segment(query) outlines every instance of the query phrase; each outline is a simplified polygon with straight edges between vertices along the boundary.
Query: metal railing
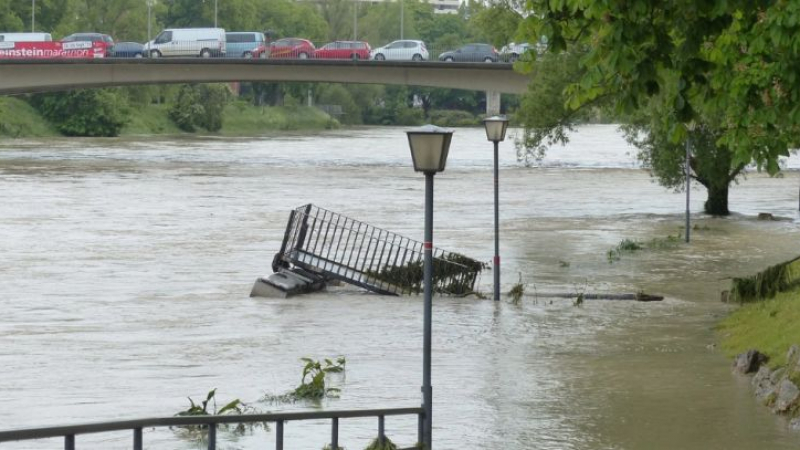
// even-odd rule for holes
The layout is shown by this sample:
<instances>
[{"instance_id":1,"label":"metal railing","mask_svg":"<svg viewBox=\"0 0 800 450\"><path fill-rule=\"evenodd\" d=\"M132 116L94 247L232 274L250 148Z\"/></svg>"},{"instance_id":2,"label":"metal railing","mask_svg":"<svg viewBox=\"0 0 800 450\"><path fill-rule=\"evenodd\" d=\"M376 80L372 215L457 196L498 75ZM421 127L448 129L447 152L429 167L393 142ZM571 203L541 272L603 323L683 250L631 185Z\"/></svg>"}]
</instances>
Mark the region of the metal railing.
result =
<instances>
[{"instance_id":1,"label":"metal railing","mask_svg":"<svg viewBox=\"0 0 800 450\"><path fill-rule=\"evenodd\" d=\"M396 295L421 293L423 286L423 265L424 247L423 243L316 206L309 204L291 211L281 248L273 262L274 271L294 265L309 271L356 285L380 294ZM443 294L462 295L472 293L479 273L484 267L483 263L463 255L433 248L433 291Z\"/></svg>"},{"instance_id":2,"label":"metal railing","mask_svg":"<svg viewBox=\"0 0 800 450\"><path fill-rule=\"evenodd\" d=\"M333 450L339 448L339 419L375 417L379 420L377 438L382 444L385 439L385 416L417 415L417 442L421 442L421 430L424 417L424 409L420 407L411 408L327 411L273 413L263 414L207 416L178 416L80 424L75 425L0 431L0 442L46 439L63 437L65 450L76 450L76 436L87 434L128 430L132 431L132 450L141 450L145 449L143 430L147 428L196 426L207 427L208 450L216 450L217 440L217 424L248 424L275 423L275 442L276 450L284 450L284 427L286 422L308 420L331 419L331 432L330 445ZM417 444L407 450L419 448Z\"/></svg>"}]
</instances>

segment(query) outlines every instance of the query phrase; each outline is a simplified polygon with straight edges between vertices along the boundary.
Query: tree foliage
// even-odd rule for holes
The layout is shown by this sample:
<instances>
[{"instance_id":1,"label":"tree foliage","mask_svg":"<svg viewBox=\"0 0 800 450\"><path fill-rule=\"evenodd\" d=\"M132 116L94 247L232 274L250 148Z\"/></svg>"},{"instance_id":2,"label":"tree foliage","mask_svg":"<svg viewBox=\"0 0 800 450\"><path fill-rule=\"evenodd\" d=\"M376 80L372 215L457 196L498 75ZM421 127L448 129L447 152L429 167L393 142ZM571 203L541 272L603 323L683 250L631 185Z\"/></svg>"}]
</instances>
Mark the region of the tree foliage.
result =
<instances>
[{"instance_id":1,"label":"tree foliage","mask_svg":"<svg viewBox=\"0 0 800 450\"><path fill-rule=\"evenodd\" d=\"M650 97L668 91L665 101L671 108L670 140L677 143L686 137L686 125L705 116L720 117L717 142L733 153L732 166L753 162L774 174L778 169L778 157L788 155L788 149L797 143L797 124L800 119L800 79L797 74L800 64L800 3L782 0L712 0L700 2L693 0L647 0L602 2L579 0L529 0L529 8L537 13L526 17L526 29L533 42L543 35L548 38L550 51L558 53L576 45L588 49L581 61L582 77L565 89L569 107L575 109L600 97L611 96L619 111L632 112L642 107Z\"/></svg>"},{"instance_id":2,"label":"tree foliage","mask_svg":"<svg viewBox=\"0 0 800 450\"><path fill-rule=\"evenodd\" d=\"M114 89L85 89L59 93L37 94L32 97L31 102L43 116L55 124L56 128L62 133L68 136L108 137L117 136L126 122L128 115L128 109L125 95Z\"/></svg>"},{"instance_id":3,"label":"tree foliage","mask_svg":"<svg viewBox=\"0 0 800 450\"><path fill-rule=\"evenodd\" d=\"M223 120L223 112L229 96L229 91L226 85L214 84L202 84L200 85L186 85L182 86L169 112L170 119L181 129L188 132L193 132L200 128L204 129L210 132L217 132L222 128Z\"/></svg>"}]
</instances>

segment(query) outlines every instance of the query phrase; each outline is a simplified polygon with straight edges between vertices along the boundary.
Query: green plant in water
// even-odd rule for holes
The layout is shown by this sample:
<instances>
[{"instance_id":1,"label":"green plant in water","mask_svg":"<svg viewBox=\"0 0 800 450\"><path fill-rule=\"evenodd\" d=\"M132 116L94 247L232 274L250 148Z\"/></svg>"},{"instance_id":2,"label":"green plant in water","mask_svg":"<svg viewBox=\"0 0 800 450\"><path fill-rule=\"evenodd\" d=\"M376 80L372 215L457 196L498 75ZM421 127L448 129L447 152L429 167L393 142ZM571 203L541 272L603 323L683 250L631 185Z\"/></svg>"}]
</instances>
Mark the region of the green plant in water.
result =
<instances>
[{"instance_id":1,"label":"green plant in water","mask_svg":"<svg viewBox=\"0 0 800 450\"><path fill-rule=\"evenodd\" d=\"M174 414L177 416L217 416L229 414L235 414L258 413L254 408L246 405L238 399L234 399L218 409L216 402L216 387L208 392L206 399L196 404L193 399L189 396L190 405L187 409ZM207 435L207 425L187 425L175 427L184 439L202 441ZM240 423L238 424L218 424L218 428L224 431L231 431L238 434L243 434L247 431L251 431L257 428L269 429L267 423L250 423L248 424Z\"/></svg>"},{"instance_id":2,"label":"green plant in water","mask_svg":"<svg viewBox=\"0 0 800 450\"><path fill-rule=\"evenodd\" d=\"M681 243L682 235L683 234L679 233L675 235L669 235L665 238L654 238L649 241L645 244L648 249L653 250L659 250L672 249L677 247Z\"/></svg>"},{"instance_id":3,"label":"green plant in water","mask_svg":"<svg viewBox=\"0 0 800 450\"><path fill-rule=\"evenodd\" d=\"M609 264L619 261L623 254L636 252L644 249L655 250L662 250L675 248L680 244L682 235L679 232L676 236L669 235L665 238L654 238L646 242L636 241L629 239L624 239L615 247L607 251L606 256Z\"/></svg>"},{"instance_id":4,"label":"green plant in water","mask_svg":"<svg viewBox=\"0 0 800 450\"><path fill-rule=\"evenodd\" d=\"M524 295L525 290L525 286L522 282L522 275L520 272L519 277L519 282L514 285L511 289L508 294L511 298L512 304L518 305Z\"/></svg>"},{"instance_id":5,"label":"green plant in water","mask_svg":"<svg viewBox=\"0 0 800 450\"><path fill-rule=\"evenodd\" d=\"M471 294L479 272L486 268L486 264L456 253L445 253L440 257L435 257L433 261L432 280L435 292L443 294L460 295L466 295ZM398 287L405 291L418 294L423 291L424 265L424 260L410 261L402 266L388 265L379 270L368 270L365 274L375 279Z\"/></svg>"},{"instance_id":6,"label":"green plant in water","mask_svg":"<svg viewBox=\"0 0 800 450\"><path fill-rule=\"evenodd\" d=\"M377 438L372 441L364 450L398 450L397 445L392 442L389 438L385 437L382 444L378 438Z\"/></svg>"},{"instance_id":7,"label":"green plant in water","mask_svg":"<svg viewBox=\"0 0 800 450\"><path fill-rule=\"evenodd\" d=\"M570 266L570 262L561 260L559 260L558 263L559 267L564 268L569 268Z\"/></svg>"},{"instance_id":8,"label":"green plant in water","mask_svg":"<svg viewBox=\"0 0 800 450\"><path fill-rule=\"evenodd\" d=\"M777 293L786 291L800 285L800 257L769 267L763 271L749 277L733 278L730 298L735 301L742 303L764 299L768 299L774 297Z\"/></svg>"},{"instance_id":9,"label":"green plant in water","mask_svg":"<svg viewBox=\"0 0 800 450\"><path fill-rule=\"evenodd\" d=\"M333 373L341 373L345 371L346 365L346 360L344 356L340 356L334 361L328 358L324 359L325 363L324 365L318 360L307 358L300 358L305 363L302 372L301 384L296 388L286 394L277 396L266 395L263 400L280 403L292 402L299 400L313 400L317 401L327 397L338 397L341 389L329 387L326 381L327 375Z\"/></svg>"},{"instance_id":10,"label":"green plant in water","mask_svg":"<svg viewBox=\"0 0 800 450\"><path fill-rule=\"evenodd\" d=\"M574 306L580 307L583 305L584 301L584 294L585 293L582 292L578 293L576 298L574 302Z\"/></svg>"},{"instance_id":11,"label":"green plant in water","mask_svg":"<svg viewBox=\"0 0 800 450\"><path fill-rule=\"evenodd\" d=\"M215 388L208 392L206 399L199 404L195 404L192 398L188 397L190 403L190 407L183 411L178 412L175 416L195 416L218 415L222 415L228 413L236 413L241 414L243 411L242 406L242 402L238 399L233 400L218 410L216 407L216 400L215 396L216 392L216 388ZM213 405L213 410L209 411L209 405Z\"/></svg>"},{"instance_id":12,"label":"green plant in water","mask_svg":"<svg viewBox=\"0 0 800 450\"><path fill-rule=\"evenodd\" d=\"M326 444L326 445L322 447L322 450L331 450L331 444ZM345 450L345 448L337 445L336 450Z\"/></svg>"},{"instance_id":13,"label":"green plant in water","mask_svg":"<svg viewBox=\"0 0 800 450\"><path fill-rule=\"evenodd\" d=\"M343 371L346 362L343 357L339 357L339 364L332 364L330 360L326 360L326 365L324 366L317 360L309 358L300 358L305 364L303 371L301 383L293 392L296 398L317 400L330 396L337 397L340 391L338 388L330 388L326 386L326 375L329 373L339 373Z\"/></svg>"}]
</instances>

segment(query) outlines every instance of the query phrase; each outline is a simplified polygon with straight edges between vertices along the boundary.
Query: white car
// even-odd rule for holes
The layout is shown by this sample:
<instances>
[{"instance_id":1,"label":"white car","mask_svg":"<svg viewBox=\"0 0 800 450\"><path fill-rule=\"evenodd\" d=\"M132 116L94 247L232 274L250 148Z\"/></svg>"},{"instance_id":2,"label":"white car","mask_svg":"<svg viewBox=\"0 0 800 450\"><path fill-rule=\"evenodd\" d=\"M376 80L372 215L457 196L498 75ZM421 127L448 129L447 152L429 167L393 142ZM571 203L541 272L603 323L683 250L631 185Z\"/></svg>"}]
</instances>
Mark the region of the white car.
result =
<instances>
[{"instance_id":1,"label":"white car","mask_svg":"<svg viewBox=\"0 0 800 450\"><path fill-rule=\"evenodd\" d=\"M143 53L152 58L165 57L194 57L198 56L206 58L216 56L226 56L226 33L224 29L218 28L193 28L179 29L165 29L153 40L144 45Z\"/></svg>"},{"instance_id":2,"label":"white car","mask_svg":"<svg viewBox=\"0 0 800 450\"><path fill-rule=\"evenodd\" d=\"M524 53L528 52L531 47L531 45L527 43L513 43L513 42L501 48L500 55L500 60L513 63L519 59Z\"/></svg>"},{"instance_id":3,"label":"white car","mask_svg":"<svg viewBox=\"0 0 800 450\"><path fill-rule=\"evenodd\" d=\"M380 61L385 60L414 61L425 61L429 59L429 54L424 42L417 40L397 40L385 46L378 48L372 50L370 54L371 59Z\"/></svg>"}]
</instances>

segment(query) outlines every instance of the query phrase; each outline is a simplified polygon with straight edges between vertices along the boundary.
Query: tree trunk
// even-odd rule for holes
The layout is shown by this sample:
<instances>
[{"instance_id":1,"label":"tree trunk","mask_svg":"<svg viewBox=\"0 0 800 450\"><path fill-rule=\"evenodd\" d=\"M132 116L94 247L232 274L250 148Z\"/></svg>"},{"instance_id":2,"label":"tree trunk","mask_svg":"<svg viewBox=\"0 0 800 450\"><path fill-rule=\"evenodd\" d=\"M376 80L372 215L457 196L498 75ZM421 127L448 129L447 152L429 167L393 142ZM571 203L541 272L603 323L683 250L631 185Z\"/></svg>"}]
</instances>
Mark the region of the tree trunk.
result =
<instances>
[{"instance_id":1,"label":"tree trunk","mask_svg":"<svg viewBox=\"0 0 800 450\"><path fill-rule=\"evenodd\" d=\"M716 186L712 185L707 186L707 192L708 196L704 206L705 213L713 215L722 216L729 215L730 213L728 206L728 195L729 189L728 185L722 186Z\"/></svg>"}]
</instances>

